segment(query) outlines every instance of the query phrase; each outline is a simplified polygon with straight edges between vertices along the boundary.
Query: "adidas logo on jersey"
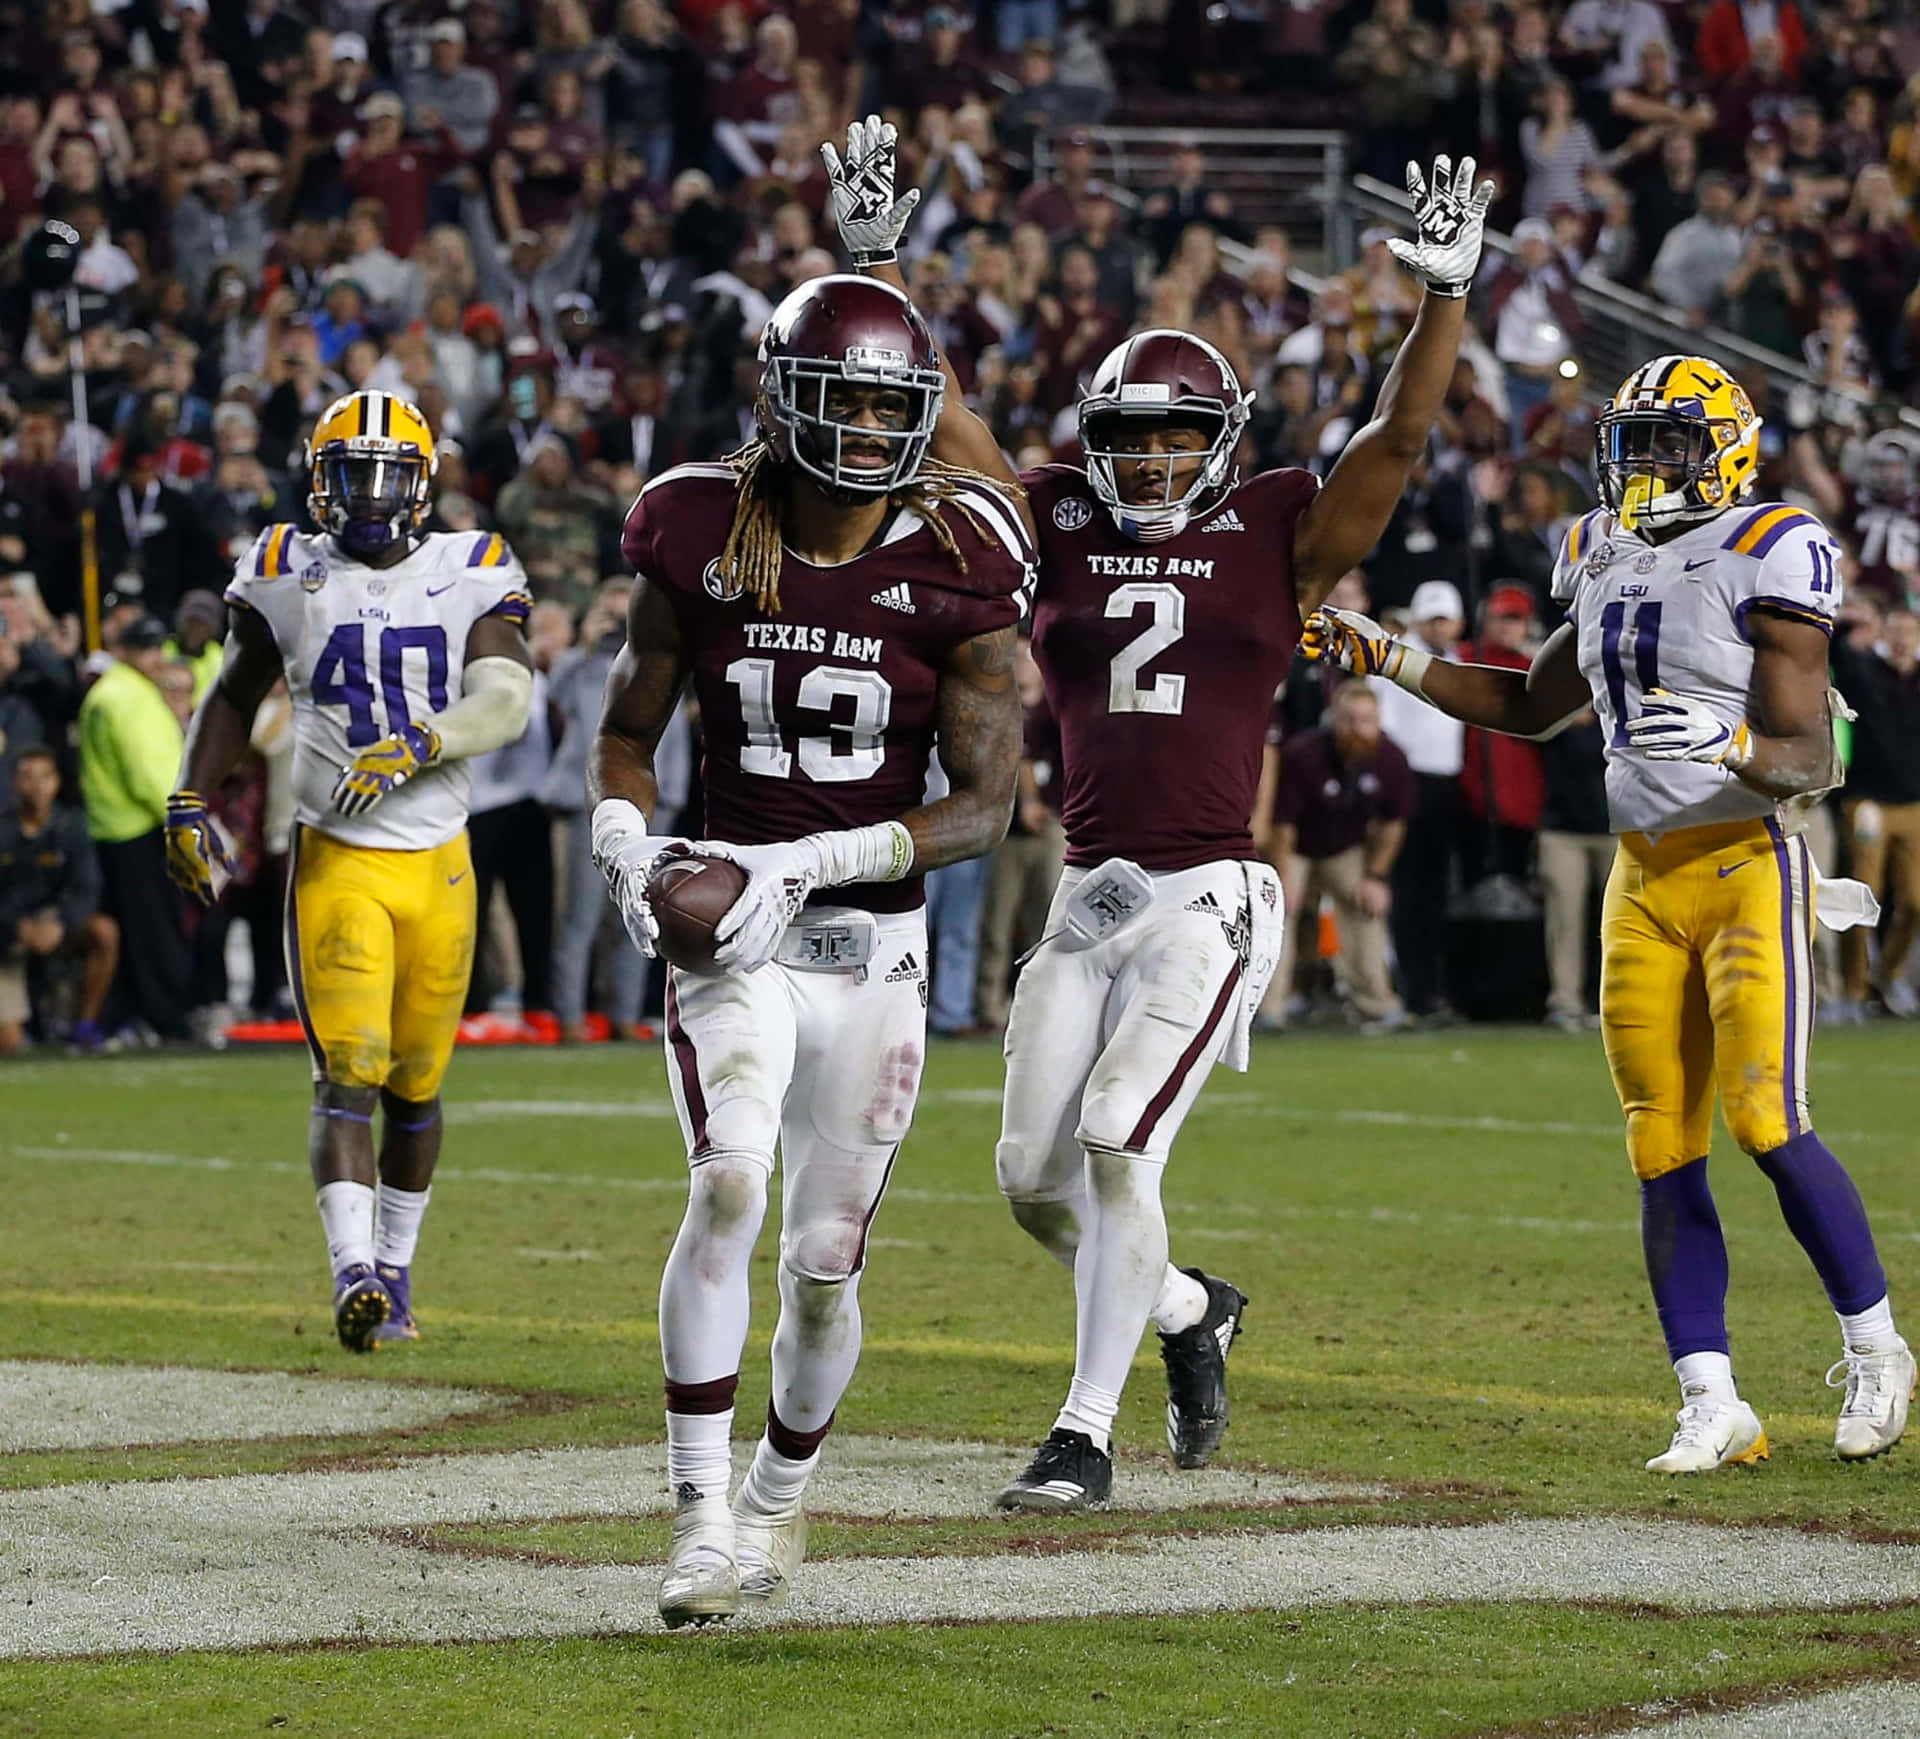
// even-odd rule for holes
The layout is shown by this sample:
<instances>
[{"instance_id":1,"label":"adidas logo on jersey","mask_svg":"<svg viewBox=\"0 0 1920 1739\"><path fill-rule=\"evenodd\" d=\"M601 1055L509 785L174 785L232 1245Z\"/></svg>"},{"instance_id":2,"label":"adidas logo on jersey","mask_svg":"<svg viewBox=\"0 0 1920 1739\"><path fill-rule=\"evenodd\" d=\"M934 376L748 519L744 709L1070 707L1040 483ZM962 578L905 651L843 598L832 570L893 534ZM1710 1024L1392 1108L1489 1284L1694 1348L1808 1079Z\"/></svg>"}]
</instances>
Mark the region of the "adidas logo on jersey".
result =
<instances>
[{"instance_id":1,"label":"adidas logo on jersey","mask_svg":"<svg viewBox=\"0 0 1920 1739\"><path fill-rule=\"evenodd\" d=\"M908 614L916 613L916 607L911 600L909 590L905 583L898 583L872 595L871 601L876 604Z\"/></svg>"},{"instance_id":2,"label":"adidas logo on jersey","mask_svg":"<svg viewBox=\"0 0 1920 1739\"><path fill-rule=\"evenodd\" d=\"M1209 891L1187 903L1186 910L1205 914L1220 918L1224 917L1223 910L1215 896Z\"/></svg>"},{"instance_id":3,"label":"adidas logo on jersey","mask_svg":"<svg viewBox=\"0 0 1920 1739\"><path fill-rule=\"evenodd\" d=\"M1201 532L1244 532L1247 528L1234 509L1228 508L1202 527Z\"/></svg>"},{"instance_id":4,"label":"adidas logo on jersey","mask_svg":"<svg viewBox=\"0 0 1920 1739\"><path fill-rule=\"evenodd\" d=\"M885 976L885 982L890 983L910 982L920 979L923 975L921 966L914 954L908 952Z\"/></svg>"}]
</instances>

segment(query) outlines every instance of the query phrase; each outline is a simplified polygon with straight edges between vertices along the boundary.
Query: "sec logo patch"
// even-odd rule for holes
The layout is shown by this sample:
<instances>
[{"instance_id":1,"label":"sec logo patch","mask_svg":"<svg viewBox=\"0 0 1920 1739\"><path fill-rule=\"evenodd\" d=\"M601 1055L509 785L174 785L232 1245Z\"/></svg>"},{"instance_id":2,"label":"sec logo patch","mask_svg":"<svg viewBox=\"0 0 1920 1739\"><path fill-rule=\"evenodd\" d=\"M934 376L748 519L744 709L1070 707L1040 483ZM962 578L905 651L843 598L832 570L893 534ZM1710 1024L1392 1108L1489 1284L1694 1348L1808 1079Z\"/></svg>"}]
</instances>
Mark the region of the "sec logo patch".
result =
<instances>
[{"instance_id":1,"label":"sec logo patch","mask_svg":"<svg viewBox=\"0 0 1920 1739\"><path fill-rule=\"evenodd\" d=\"M1086 526L1092 518L1092 504L1083 498L1067 498L1056 503L1052 514L1053 524L1063 532L1075 532Z\"/></svg>"},{"instance_id":2,"label":"sec logo patch","mask_svg":"<svg viewBox=\"0 0 1920 1739\"><path fill-rule=\"evenodd\" d=\"M722 575L720 559L716 558L707 564L702 576L703 586L708 595L723 603L737 600L742 595L742 587L738 581Z\"/></svg>"}]
</instances>

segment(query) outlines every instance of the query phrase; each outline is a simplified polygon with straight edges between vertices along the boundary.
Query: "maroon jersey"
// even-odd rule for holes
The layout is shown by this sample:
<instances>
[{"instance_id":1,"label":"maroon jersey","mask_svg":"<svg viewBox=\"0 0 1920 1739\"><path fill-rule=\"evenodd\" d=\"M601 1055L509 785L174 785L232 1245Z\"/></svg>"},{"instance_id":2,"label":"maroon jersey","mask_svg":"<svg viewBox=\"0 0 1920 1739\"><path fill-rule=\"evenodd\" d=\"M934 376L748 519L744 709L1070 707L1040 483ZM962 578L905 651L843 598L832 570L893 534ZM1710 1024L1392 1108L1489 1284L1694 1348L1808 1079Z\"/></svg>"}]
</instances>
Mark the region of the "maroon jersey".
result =
<instances>
[{"instance_id":1,"label":"maroon jersey","mask_svg":"<svg viewBox=\"0 0 1920 1739\"><path fill-rule=\"evenodd\" d=\"M1313 473L1296 469L1262 473L1222 494L1177 536L1159 543L1135 542L1120 532L1079 469L1055 465L1024 477L1041 543L1033 647L1061 733L1065 776L1061 805L1070 865L1090 866L1117 855L1162 872L1254 856L1250 828L1270 707L1302 630L1291 570L1294 527L1319 486Z\"/></svg>"},{"instance_id":2,"label":"maroon jersey","mask_svg":"<svg viewBox=\"0 0 1920 1739\"><path fill-rule=\"evenodd\" d=\"M769 616L744 596L721 598L718 563L737 505L735 474L723 465L687 465L667 471L646 485L626 518L622 547L630 568L664 592L673 607L705 737L705 837L737 844L764 844L887 821L921 804L935 739L939 677L955 648L968 639L1013 625L1022 613L1032 552L1012 504L984 487L967 489L940 511L967 563L964 572L915 513L900 509L876 544L850 562L824 569L787 554L779 579L780 612ZM821 901L883 911L909 910L923 901L917 876L900 882L830 890Z\"/></svg>"},{"instance_id":3,"label":"maroon jersey","mask_svg":"<svg viewBox=\"0 0 1920 1739\"><path fill-rule=\"evenodd\" d=\"M1920 585L1920 500L1884 501L1851 486L1845 488L1845 529L1860 566L1855 586L1873 595L1883 608L1901 606Z\"/></svg>"}]
</instances>

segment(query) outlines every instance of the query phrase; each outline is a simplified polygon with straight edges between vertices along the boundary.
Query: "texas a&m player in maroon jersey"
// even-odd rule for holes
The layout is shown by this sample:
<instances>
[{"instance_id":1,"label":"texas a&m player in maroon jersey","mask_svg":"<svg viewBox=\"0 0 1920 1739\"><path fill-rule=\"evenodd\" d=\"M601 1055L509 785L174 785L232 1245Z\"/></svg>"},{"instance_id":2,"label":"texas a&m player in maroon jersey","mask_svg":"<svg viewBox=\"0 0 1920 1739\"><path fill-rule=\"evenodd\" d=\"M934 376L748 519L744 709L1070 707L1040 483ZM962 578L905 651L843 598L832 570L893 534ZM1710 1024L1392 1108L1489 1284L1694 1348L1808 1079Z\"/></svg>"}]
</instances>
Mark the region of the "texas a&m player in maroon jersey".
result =
<instances>
[{"instance_id":1,"label":"texas a&m player in maroon jersey","mask_svg":"<svg viewBox=\"0 0 1920 1739\"><path fill-rule=\"evenodd\" d=\"M1846 482L1825 465L1813 433L1797 435L1791 452L1796 479L1812 496L1824 517L1842 533L1859 566L1847 590L1868 592L1882 609L1906 608L1920 591L1920 439L1905 430L1881 430L1865 443L1858 483Z\"/></svg>"},{"instance_id":2,"label":"texas a&m player in maroon jersey","mask_svg":"<svg viewBox=\"0 0 1920 1739\"><path fill-rule=\"evenodd\" d=\"M1180 1466L1205 1465L1226 1426L1225 1358L1246 1300L1226 1282L1169 1266L1160 1177L1173 1139L1216 1059L1244 1068L1249 1023L1277 961L1281 922L1279 881L1255 856L1250 830L1268 712L1308 613L1375 544L1426 441L1452 372L1492 187L1441 157L1430 181L1408 166L1419 237L1390 244L1429 292L1380 394L1374 419L1358 432L1324 483L1301 469L1239 480L1234 463L1250 400L1219 351L1185 332L1154 330L1128 338L1099 365L1078 412L1086 469L1049 465L1022 478L1040 553L1032 643L1062 735L1067 858L1044 945L1017 983L1006 1044L1008 1074L996 1172L1017 1222L1073 1272L1078 1311L1075 1374L1054 1430L999 1501L1006 1508L1073 1510L1105 1499L1111 1484L1110 1434L1128 1369L1148 1319L1160 1329L1169 1385L1167 1440ZM872 120L850 131L846 161L827 148L832 207L856 262L882 274L916 196L893 199L890 127ZM990 474L1004 464L991 432L950 391L933 443L936 454Z\"/></svg>"},{"instance_id":3,"label":"texas a&m player in maroon jersey","mask_svg":"<svg viewBox=\"0 0 1920 1739\"><path fill-rule=\"evenodd\" d=\"M668 1074L692 1166L688 1208L663 1276L660 1303L671 1483L679 1502L659 1605L669 1625L727 1616L744 1600L782 1598L805 1550L802 1494L860 1351L858 1288L870 1224L913 1113L923 1061L927 992L923 873L990 850L1007 830L1023 728L1012 664L1034 553L1009 491L990 478L927 457L945 389L929 331L903 293L868 278L835 275L803 284L775 309L761 342L760 436L721 463L672 468L647 484L625 522L624 550L639 579L590 765L594 848L637 945L650 952L654 929L645 891L664 854L689 849L738 862L749 885L716 929L723 975L669 974ZM784 1203L770 1407L758 1453L731 1509L728 1503L731 1412L748 1324L748 1268L779 1147ZM691 846L648 836L654 745L690 681L705 729L706 839ZM921 804L936 738L951 794Z\"/></svg>"}]
</instances>

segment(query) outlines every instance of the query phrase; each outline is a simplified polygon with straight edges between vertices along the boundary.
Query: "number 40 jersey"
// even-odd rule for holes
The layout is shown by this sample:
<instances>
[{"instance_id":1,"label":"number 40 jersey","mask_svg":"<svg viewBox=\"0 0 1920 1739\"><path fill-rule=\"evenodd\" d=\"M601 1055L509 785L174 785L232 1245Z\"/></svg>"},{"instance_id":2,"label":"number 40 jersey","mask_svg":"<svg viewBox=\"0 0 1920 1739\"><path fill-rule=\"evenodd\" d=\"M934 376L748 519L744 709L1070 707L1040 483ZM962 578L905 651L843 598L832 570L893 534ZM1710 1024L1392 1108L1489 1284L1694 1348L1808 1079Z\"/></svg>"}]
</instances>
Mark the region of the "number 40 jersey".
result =
<instances>
[{"instance_id":1,"label":"number 40 jersey","mask_svg":"<svg viewBox=\"0 0 1920 1739\"><path fill-rule=\"evenodd\" d=\"M350 845L414 852L433 848L457 836L467 824L472 771L463 759L424 770L365 815L344 818L333 809L332 792L338 773L359 751L407 725L423 721L461 697L468 634L474 623L491 614L524 623L531 606L524 572L497 533L429 533L401 560L380 569L350 558L331 539L303 536L291 525L268 526L238 563L225 596L231 607L252 611L270 630L282 658L295 718L294 796L297 821Z\"/></svg>"},{"instance_id":2,"label":"number 40 jersey","mask_svg":"<svg viewBox=\"0 0 1920 1739\"><path fill-rule=\"evenodd\" d=\"M1839 597L1839 546L1818 517L1785 503L1765 503L1724 513L1654 547L1621 529L1612 514L1596 509L1573 523L1562 542L1552 577L1552 595L1576 625L1579 664L1590 685L1606 742L1608 807L1613 831L1654 833L1770 815L1775 803L1722 769L1698 763L1652 761L1630 746L1625 728L1652 687L1704 701L1730 727L1745 719L1754 659L1746 623L1755 608L1830 632Z\"/></svg>"}]
</instances>

